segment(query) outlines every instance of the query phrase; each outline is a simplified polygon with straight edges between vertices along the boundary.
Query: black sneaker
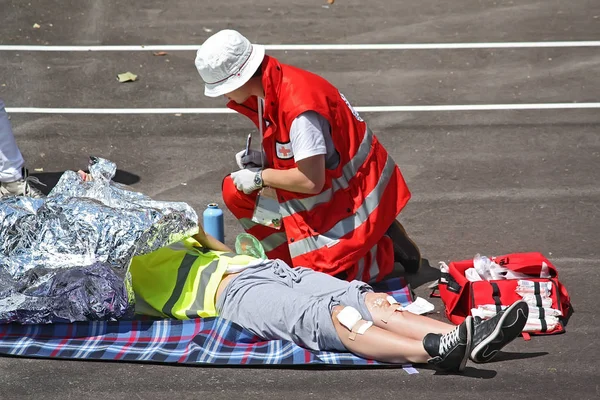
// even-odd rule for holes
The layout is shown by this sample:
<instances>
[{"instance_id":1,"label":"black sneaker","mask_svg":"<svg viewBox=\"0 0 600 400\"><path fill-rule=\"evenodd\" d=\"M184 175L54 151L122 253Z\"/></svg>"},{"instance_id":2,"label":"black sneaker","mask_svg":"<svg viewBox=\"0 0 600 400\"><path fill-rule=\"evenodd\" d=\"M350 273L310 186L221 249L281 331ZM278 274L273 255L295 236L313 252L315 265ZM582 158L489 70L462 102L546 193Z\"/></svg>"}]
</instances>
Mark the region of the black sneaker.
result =
<instances>
[{"instance_id":1,"label":"black sneaker","mask_svg":"<svg viewBox=\"0 0 600 400\"><path fill-rule=\"evenodd\" d=\"M417 245L409 237L401 223L395 220L388 229L386 233L392 240L394 247L394 261L399 262L404 268L406 272L414 273L419 269L421 262L421 254Z\"/></svg>"},{"instance_id":2,"label":"black sneaker","mask_svg":"<svg viewBox=\"0 0 600 400\"><path fill-rule=\"evenodd\" d=\"M489 362L498 352L502 348L520 335L527 321L529 312L529 307L525 301L517 301L505 310L500 312L495 316L488 320L483 320L478 317L475 318L474 327L473 344L473 348L470 355L470 359L477 363Z\"/></svg>"},{"instance_id":3,"label":"black sneaker","mask_svg":"<svg viewBox=\"0 0 600 400\"><path fill-rule=\"evenodd\" d=\"M458 326L452 331L444 335L431 333L426 335L423 340L423 344L425 349L432 358L427 361L444 370L452 372L459 372L464 370L471 350L473 331L473 321L471 316L468 316L462 324Z\"/></svg>"}]
</instances>

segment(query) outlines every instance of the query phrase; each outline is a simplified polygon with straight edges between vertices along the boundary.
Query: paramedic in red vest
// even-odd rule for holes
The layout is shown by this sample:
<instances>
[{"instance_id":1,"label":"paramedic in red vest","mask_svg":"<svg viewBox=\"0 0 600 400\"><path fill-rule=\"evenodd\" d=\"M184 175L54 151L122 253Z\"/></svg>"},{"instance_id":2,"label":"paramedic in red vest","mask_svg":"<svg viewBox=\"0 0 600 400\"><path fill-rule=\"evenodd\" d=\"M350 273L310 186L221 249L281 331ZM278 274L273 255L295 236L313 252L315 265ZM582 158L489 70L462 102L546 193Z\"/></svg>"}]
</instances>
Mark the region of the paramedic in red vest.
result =
<instances>
[{"instance_id":1,"label":"paramedic in red vest","mask_svg":"<svg viewBox=\"0 0 600 400\"><path fill-rule=\"evenodd\" d=\"M341 93L326 80L307 71L282 63L266 54L263 46L252 44L236 30L223 30L208 38L198 51L195 64L205 84L205 95L211 97L225 96L229 100L228 107L248 117L258 127L262 150L242 151L235 156L240 169L224 179L222 189L224 202L246 231L260 240L269 258L283 260L292 266L303 266L348 280L379 281L393 272L395 259L408 271L417 271L421 260L418 248L408 237L396 218L410 198L410 193L397 165L360 116ZM263 187L275 188L283 227L279 230L252 221L257 196Z\"/></svg>"}]
</instances>

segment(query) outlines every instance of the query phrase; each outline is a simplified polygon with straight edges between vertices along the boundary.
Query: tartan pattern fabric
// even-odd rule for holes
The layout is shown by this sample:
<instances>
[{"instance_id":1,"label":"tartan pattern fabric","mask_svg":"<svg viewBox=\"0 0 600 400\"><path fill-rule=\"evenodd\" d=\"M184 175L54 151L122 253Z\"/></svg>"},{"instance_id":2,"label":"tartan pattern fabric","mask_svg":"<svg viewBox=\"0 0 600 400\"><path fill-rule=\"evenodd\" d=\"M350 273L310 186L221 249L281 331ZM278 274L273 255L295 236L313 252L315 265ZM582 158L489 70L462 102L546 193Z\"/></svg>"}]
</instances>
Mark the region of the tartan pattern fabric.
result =
<instances>
[{"instance_id":1,"label":"tartan pattern fabric","mask_svg":"<svg viewBox=\"0 0 600 400\"><path fill-rule=\"evenodd\" d=\"M312 364L353 365L381 365L377 361L363 359L350 353L326 352L311 352L290 342L279 340L265 341L239 326L224 319L217 317L191 320L163 319L159 320L99 321L64 324L30 325L12 324L0 325L0 355L49 358L149 362L192 364L235 365L275 365ZM376 290L388 292L402 304L409 304L412 299L410 289L401 278L394 278L373 286Z\"/></svg>"}]
</instances>

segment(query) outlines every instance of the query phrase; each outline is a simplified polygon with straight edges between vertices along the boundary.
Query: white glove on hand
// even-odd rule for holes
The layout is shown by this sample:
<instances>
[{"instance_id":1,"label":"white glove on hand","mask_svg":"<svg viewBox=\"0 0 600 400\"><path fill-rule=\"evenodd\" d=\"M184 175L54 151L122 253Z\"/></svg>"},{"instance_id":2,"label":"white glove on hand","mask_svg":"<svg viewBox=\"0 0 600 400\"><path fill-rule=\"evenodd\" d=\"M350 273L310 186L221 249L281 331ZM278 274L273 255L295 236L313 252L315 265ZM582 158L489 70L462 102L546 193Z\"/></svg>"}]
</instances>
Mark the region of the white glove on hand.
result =
<instances>
[{"instance_id":1,"label":"white glove on hand","mask_svg":"<svg viewBox=\"0 0 600 400\"><path fill-rule=\"evenodd\" d=\"M238 171L234 172L230 175L232 179L234 184L239 191L242 191L246 194L250 194L255 191L262 188L255 184L255 175L262 169L256 168L249 168L247 169L242 169Z\"/></svg>"},{"instance_id":2,"label":"white glove on hand","mask_svg":"<svg viewBox=\"0 0 600 400\"><path fill-rule=\"evenodd\" d=\"M245 150L240 151L235 155L236 163L240 169L263 167L262 160L262 152L257 150L250 149L248 155L245 155Z\"/></svg>"}]
</instances>

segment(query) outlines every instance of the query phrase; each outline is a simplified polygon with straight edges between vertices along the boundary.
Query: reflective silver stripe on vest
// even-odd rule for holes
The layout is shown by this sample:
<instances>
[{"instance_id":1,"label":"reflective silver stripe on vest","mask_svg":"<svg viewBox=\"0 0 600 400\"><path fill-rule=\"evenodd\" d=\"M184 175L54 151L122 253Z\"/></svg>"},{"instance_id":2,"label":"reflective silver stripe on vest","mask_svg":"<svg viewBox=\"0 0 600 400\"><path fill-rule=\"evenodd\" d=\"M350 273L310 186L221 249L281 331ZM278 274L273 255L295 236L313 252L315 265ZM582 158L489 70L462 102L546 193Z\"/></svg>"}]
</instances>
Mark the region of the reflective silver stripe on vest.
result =
<instances>
[{"instance_id":1,"label":"reflective silver stripe on vest","mask_svg":"<svg viewBox=\"0 0 600 400\"><path fill-rule=\"evenodd\" d=\"M210 280L212 274L216 272L218 266L219 260L214 260L207 266L201 271L200 281L198 285L198 290L196 294L195 299L193 303L185 312L186 317L192 319L200 317L197 312L199 310L204 310L205 298L205 292ZM235 258L235 253L231 255ZM223 254L228 256L228 253Z\"/></svg>"},{"instance_id":2,"label":"reflective silver stripe on vest","mask_svg":"<svg viewBox=\"0 0 600 400\"><path fill-rule=\"evenodd\" d=\"M377 260L376 255L377 257L377 245L375 245L371 250L370 252L371 256L371 266L369 272L369 277L367 281L368 282L374 282L376 278L379 273L379 269Z\"/></svg>"},{"instance_id":3,"label":"reflective silver stripe on vest","mask_svg":"<svg viewBox=\"0 0 600 400\"><path fill-rule=\"evenodd\" d=\"M338 190L348 188L349 182L357 173L366 160L371 150L373 139L373 132L367 127L362 141L356 153L353 157L342 169L342 176L336 179L332 180L332 187L323 192L313 196L301 199L293 199L280 204L280 211L283 217L287 217L292 215L297 212L308 211L312 209L319 204L328 202L333 198L333 194Z\"/></svg>"},{"instance_id":4,"label":"reflective silver stripe on vest","mask_svg":"<svg viewBox=\"0 0 600 400\"><path fill-rule=\"evenodd\" d=\"M300 199L292 199L280 204L280 212L284 218L290 216L294 213L312 209L320 204L329 202L332 199L334 191L330 188L314 196L309 197Z\"/></svg>"},{"instance_id":5,"label":"reflective silver stripe on vest","mask_svg":"<svg viewBox=\"0 0 600 400\"><path fill-rule=\"evenodd\" d=\"M395 169L396 165L393 159L388 156L387 160L378 183L372 192L367 195L362 204L354 214L340 221L330 230L324 234L305 238L289 244L290 253L292 258L302 255L321 248L328 245L335 245L335 241L356 229L366 221L371 213L379 206L381 198Z\"/></svg>"},{"instance_id":6,"label":"reflective silver stripe on vest","mask_svg":"<svg viewBox=\"0 0 600 400\"><path fill-rule=\"evenodd\" d=\"M247 231L248 230L257 225L258 224L254 222L249 218L240 218L242 219L238 219L238 221L241 225L243 229Z\"/></svg>"},{"instance_id":7,"label":"reflective silver stripe on vest","mask_svg":"<svg viewBox=\"0 0 600 400\"><path fill-rule=\"evenodd\" d=\"M265 252L271 251L283 244L287 242L287 236L285 232L276 233L272 234L260 241L262 245Z\"/></svg>"},{"instance_id":8,"label":"reflective silver stripe on vest","mask_svg":"<svg viewBox=\"0 0 600 400\"><path fill-rule=\"evenodd\" d=\"M265 252L268 252L278 247L282 244L287 242L287 236L285 232L278 232L270 235L260 241L262 245ZM238 220L245 231L259 224L254 222L248 218L242 218Z\"/></svg>"}]
</instances>

